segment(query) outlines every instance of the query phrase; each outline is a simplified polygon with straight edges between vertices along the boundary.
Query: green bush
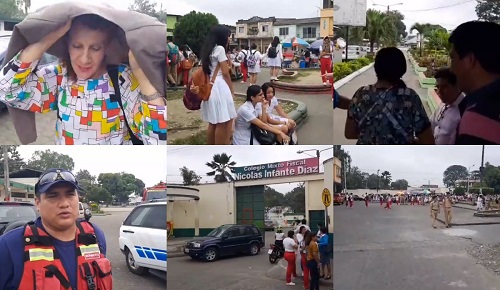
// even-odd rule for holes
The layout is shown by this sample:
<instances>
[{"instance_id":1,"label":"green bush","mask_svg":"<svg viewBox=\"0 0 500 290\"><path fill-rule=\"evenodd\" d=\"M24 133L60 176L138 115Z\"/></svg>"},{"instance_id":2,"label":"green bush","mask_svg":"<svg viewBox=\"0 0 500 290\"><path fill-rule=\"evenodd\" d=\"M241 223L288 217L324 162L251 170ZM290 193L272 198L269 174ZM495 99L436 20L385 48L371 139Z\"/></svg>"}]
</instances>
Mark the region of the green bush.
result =
<instances>
[{"instance_id":1,"label":"green bush","mask_svg":"<svg viewBox=\"0 0 500 290\"><path fill-rule=\"evenodd\" d=\"M94 203L90 205L92 213L93 212L97 212L99 209L99 205Z\"/></svg>"},{"instance_id":2,"label":"green bush","mask_svg":"<svg viewBox=\"0 0 500 290\"><path fill-rule=\"evenodd\" d=\"M366 66L372 62L374 61L367 58L361 58L359 59L347 62L339 63L334 65L333 74L334 72L334 80L338 81L339 80Z\"/></svg>"}]
</instances>

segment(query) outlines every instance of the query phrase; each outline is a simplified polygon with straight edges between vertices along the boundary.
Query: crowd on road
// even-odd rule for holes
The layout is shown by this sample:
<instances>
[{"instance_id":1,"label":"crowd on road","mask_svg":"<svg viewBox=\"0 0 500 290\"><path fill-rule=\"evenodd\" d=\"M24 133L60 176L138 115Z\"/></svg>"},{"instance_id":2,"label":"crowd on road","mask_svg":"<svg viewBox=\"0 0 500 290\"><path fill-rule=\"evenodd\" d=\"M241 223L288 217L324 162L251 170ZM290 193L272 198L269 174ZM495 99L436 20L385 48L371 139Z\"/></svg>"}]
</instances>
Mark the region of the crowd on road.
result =
<instances>
[{"instance_id":1,"label":"crowd on road","mask_svg":"<svg viewBox=\"0 0 500 290\"><path fill-rule=\"evenodd\" d=\"M442 103L429 119L419 95L401 79L407 71L407 63L404 53L396 47L387 47L379 50L375 58L374 67L378 82L359 88L351 99L335 92L333 105L348 111L345 127L345 137L349 139L357 139L357 144L387 144L391 145L414 144L437 144L441 145L460 144L500 144L500 108L497 97L500 92L500 55L497 49L489 40L500 38L500 23L474 21L461 24L452 33L449 39L451 46L451 67L436 70L437 91Z\"/></svg>"},{"instance_id":2,"label":"crowd on road","mask_svg":"<svg viewBox=\"0 0 500 290\"><path fill-rule=\"evenodd\" d=\"M303 284L304 289L319 290L319 281L321 277L329 281L332 277L332 271L330 257L333 250L333 244L329 241L328 228L318 224L318 231L313 233L304 218L294 229L287 232L286 236L278 226L275 236L275 245L284 247L284 258L287 262L286 281L286 285L296 285L292 280L292 275L296 280L299 276L297 274L298 265L302 271Z\"/></svg>"}]
</instances>

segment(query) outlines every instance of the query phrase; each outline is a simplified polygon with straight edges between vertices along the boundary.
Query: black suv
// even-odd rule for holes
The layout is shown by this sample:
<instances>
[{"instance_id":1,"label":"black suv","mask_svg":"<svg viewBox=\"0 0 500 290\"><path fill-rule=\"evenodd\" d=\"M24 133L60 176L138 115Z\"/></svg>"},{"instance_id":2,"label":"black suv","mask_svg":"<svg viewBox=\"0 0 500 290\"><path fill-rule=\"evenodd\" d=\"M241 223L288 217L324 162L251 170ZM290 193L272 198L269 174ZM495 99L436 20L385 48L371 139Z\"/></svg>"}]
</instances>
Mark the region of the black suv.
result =
<instances>
[{"instance_id":1,"label":"black suv","mask_svg":"<svg viewBox=\"0 0 500 290\"><path fill-rule=\"evenodd\" d=\"M194 239L187 242L184 249L184 253L194 259L201 258L206 261L210 262L215 261L217 257L242 253L248 253L256 256L264 245L264 240L261 231L254 225L237 225L231 224L220 226L209 233L207 236Z\"/></svg>"},{"instance_id":2,"label":"black suv","mask_svg":"<svg viewBox=\"0 0 500 290\"><path fill-rule=\"evenodd\" d=\"M39 215L34 204L26 202L0 202L0 235L2 235L13 229L23 226L30 221L34 221Z\"/></svg>"}]
</instances>

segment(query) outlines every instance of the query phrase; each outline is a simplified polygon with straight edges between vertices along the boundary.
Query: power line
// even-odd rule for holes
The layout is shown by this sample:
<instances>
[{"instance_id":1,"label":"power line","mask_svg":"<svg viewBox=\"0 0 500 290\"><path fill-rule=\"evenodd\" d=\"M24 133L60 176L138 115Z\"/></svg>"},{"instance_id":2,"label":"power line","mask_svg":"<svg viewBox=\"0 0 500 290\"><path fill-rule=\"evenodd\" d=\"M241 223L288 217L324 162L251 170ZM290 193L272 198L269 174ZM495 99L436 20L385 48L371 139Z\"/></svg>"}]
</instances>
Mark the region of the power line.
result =
<instances>
[{"instance_id":1,"label":"power line","mask_svg":"<svg viewBox=\"0 0 500 290\"><path fill-rule=\"evenodd\" d=\"M412 10L400 10L400 12L422 12L436 10L448 8L457 6L472 2L476 2L476 0L467 0L459 3L453 4L437 7L424 9Z\"/></svg>"}]
</instances>

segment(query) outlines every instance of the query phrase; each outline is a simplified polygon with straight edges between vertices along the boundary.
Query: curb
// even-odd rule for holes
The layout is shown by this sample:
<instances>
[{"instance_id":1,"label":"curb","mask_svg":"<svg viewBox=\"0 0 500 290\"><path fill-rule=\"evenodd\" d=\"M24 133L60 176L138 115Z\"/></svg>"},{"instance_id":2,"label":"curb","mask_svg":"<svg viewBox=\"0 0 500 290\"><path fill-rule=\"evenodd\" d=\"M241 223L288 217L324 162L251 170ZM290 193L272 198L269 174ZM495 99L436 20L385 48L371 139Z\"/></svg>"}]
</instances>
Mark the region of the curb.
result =
<instances>
[{"instance_id":1,"label":"curb","mask_svg":"<svg viewBox=\"0 0 500 290\"><path fill-rule=\"evenodd\" d=\"M297 128L299 128L299 126L305 122L308 116L308 112L306 104L302 102L296 100L283 98L280 98L280 100L283 100L296 103L298 105L296 109L288 114L296 123L297 124ZM235 95L243 97L246 97L246 94L235 92Z\"/></svg>"},{"instance_id":2,"label":"curb","mask_svg":"<svg viewBox=\"0 0 500 290\"><path fill-rule=\"evenodd\" d=\"M452 226L465 226L482 225L496 225L500 224L500 220L499 222L485 222L467 223L451 223ZM443 224L445 224L445 222L439 218L435 219Z\"/></svg>"},{"instance_id":3,"label":"curb","mask_svg":"<svg viewBox=\"0 0 500 290\"><path fill-rule=\"evenodd\" d=\"M279 89L285 91L292 92L311 93L328 93L332 91L331 86L326 86L322 84L311 84L313 85L297 84L289 83L278 81L272 81L273 86L275 89Z\"/></svg>"},{"instance_id":4,"label":"curb","mask_svg":"<svg viewBox=\"0 0 500 290\"><path fill-rule=\"evenodd\" d=\"M341 79L337 81L334 81L335 89L337 90L339 89L346 84L356 77L360 75L375 65L373 61L372 63L364 67Z\"/></svg>"}]
</instances>

